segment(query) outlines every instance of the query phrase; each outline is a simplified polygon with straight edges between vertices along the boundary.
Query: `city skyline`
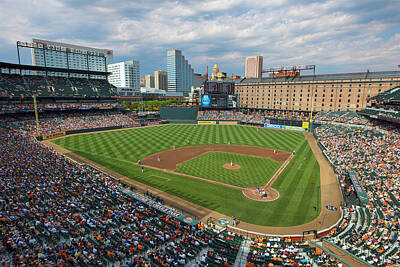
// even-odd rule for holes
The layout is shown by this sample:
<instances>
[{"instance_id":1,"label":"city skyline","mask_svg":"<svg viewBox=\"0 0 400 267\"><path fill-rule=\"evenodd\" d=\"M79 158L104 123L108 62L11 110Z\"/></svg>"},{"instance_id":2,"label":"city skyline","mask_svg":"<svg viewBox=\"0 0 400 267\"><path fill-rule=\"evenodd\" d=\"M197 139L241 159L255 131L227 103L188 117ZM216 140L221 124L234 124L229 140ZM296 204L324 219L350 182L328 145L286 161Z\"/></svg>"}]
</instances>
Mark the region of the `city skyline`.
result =
<instances>
[{"instance_id":1,"label":"city skyline","mask_svg":"<svg viewBox=\"0 0 400 267\"><path fill-rule=\"evenodd\" d=\"M166 70L167 62L166 51L173 49L181 50L192 65L196 73L205 73L207 64L211 68L216 62L229 76L233 74L244 76L246 56L261 55L264 59L264 67L273 67L289 65L316 64L316 73L332 73L386 70L397 70L400 63L400 15L396 11L400 9L400 2L395 0L375 1L293 1L289 0L271 1L179 1L174 2L153 0L141 2L119 1L101 1L89 3L78 1L5 1L0 4L3 19L0 23L0 44L1 54L0 61L17 62L15 41L29 41L33 38L43 39L99 48L108 48L114 50L114 63L133 59L140 61L142 68L141 77L156 70ZM26 50L22 54L26 64L30 64L30 58Z\"/></svg>"}]
</instances>

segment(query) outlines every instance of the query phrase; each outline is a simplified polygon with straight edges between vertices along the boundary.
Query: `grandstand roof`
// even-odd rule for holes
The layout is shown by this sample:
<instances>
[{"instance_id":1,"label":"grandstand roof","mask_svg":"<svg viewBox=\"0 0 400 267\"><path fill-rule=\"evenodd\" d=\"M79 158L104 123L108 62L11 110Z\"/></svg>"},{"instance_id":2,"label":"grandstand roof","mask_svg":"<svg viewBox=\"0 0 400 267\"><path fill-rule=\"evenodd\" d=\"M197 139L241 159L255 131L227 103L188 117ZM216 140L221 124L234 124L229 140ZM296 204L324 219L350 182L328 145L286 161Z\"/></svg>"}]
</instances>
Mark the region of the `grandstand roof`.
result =
<instances>
[{"instance_id":1,"label":"grandstand roof","mask_svg":"<svg viewBox=\"0 0 400 267\"><path fill-rule=\"evenodd\" d=\"M370 98L370 100L380 101L387 102L400 102L400 86L398 86L393 88L392 88L382 93Z\"/></svg>"},{"instance_id":2,"label":"grandstand roof","mask_svg":"<svg viewBox=\"0 0 400 267\"><path fill-rule=\"evenodd\" d=\"M16 64L12 63L0 62L0 69L4 68L7 69L25 70L38 71L58 72L65 73L87 74L92 75L108 75L112 74L110 72L94 71L83 70L71 69L60 68L48 67L39 66L25 65Z\"/></svg>"},{"instance_id":3,"label":"grandstand roof","mask_svg":"<svg viewBox=\"0 0 400 267\"><path fill-rule=\"evenodd\" d=\"M380 72L369 72L351 73L329 74L312 75L308 75L293 77L268 77L260 79L254 78L246 78L239 83L249 83L272 82L282 82L295 81L293 82L300 81L314 81L337 80L344 80L367 79L394 78L400 78L400 71L384 71Z\"/></svg>"}]
</instances>

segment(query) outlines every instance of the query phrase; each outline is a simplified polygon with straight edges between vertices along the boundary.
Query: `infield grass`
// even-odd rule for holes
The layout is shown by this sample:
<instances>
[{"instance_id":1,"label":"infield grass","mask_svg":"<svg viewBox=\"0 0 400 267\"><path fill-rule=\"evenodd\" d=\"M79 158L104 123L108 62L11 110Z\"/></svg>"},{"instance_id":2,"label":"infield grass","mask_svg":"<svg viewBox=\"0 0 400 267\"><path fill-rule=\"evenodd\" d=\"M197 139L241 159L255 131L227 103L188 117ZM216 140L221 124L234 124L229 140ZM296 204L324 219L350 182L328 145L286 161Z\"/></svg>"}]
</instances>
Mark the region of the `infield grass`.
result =
<instances>
[{"instance_id":1,"label":"infield grass","mask_svg":"<svg viewBox=\"0 0 400 267\"><path fill-rule=\"evenodd\" d=\"M174 171L181 173L216 181L241 187L249 187L265 185L272 177L282 164L281 162L277 162L271 159L264 158L233 153L221 152L207 152L207 153L178 165L178 168ZM232 170L223 168L223 164L229 164L232 159L234 164L240 165L240 169Z\"/></svg>"},{"instance_id":2,"label":"infield grass","mask_svg":"<svg viewBox=\"0 0 400 267\"><path fill-rule=\"evenodd\" d=\"M320 183L319 174L319 166L305 138L302 133L241 126L221 125L166 125L160 126L70 136L52 141L53 142L119 173L140 182L229 216L235 215L239 220L255 224L269 226L292 226L301 224L311 221L319 214L320 210L315 210L312 206L318 206L320 197L319 190ZM243 145L273 148L290 152L296 149L296 155L291 161L272 186L280 192L280 198L271 202L260 202L248 199L239 190L152 169L148 169L142 174L140 168L134 164L138 160L158 152L171 149L173 145L178 147L188 146L187 140L191 140L189 146L200 145L227 144L228 140L234 145Z\"/></svg>"}]
</instances>

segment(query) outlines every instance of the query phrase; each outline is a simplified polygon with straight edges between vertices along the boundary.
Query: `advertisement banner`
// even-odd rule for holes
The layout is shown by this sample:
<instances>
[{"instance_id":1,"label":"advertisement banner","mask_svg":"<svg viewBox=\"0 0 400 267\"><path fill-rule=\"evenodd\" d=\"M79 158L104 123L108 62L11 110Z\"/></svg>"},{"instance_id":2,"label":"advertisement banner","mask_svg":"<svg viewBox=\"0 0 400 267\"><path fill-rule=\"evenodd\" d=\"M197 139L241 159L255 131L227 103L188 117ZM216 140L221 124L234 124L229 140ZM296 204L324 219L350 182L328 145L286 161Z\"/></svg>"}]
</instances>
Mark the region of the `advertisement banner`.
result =
<instances>
[{"instance_id":1,"label":"advertisement banner","mask_svg":"<svg viewBox=\"0 0 400 267\"><path fill-rule=\"evenodd\" d=\"M198 121L198 124L214 124L215 126L216 122L217 121Z\"/></svg>"},{"instance_id":2,"label":"advertisement banner","mask_svg":"<svg viewBox=\"0 0 400 267\"><path fill-rule=\"evenodd\" d=\"M265 126L263 127L270 128L279 129L283 129L283 126L282 125L268 124L267 123L263 125Z\"/></svg>"},{"instance_id":3,"label":"advertisement banner","mask_svg":"<svg viewBox=\"0 0 400 267\"><path fill-rule=\"evenodd\" d=\"M219 121L219 124L222 125L237 125L237 121Z\"/></svg>"},{"instance_id":4,"label":"advertisement banner","mask_svg":"<svg viewBox=\"0 0 400 267\"><path fill-rule=\"evenodd\" d=\"M154 121L150 122L146 122L145 125L146 126L151 126L158 125L162 124L161 121Z\"/></svg>"},{"instance_id":5,"label":"advertisement banner","mask_svg":"<svg viewBox=\"0 0 400 267\"><path fill-rule=\"evenodd\" d=\"M305 129L301 127L293 126L283 126L283 129L288 130L301 131L305 131Z\"/></svg>"},{"instance_id":6,"label":"advertisement banner","mask_svg":"<svg viewBox=\"0 0 400 267\"><path fill-rule=\"evenodd\" d=\"M67 134L64 132L58 132L60 133L55 133L43 136L42 135L43 140L45 140L57 137L64 136Z\"/></svg>"},{"instance_id":7,"label":"advertisement banner","mask_svg":"<svg viewBox=\"0 0 400 267\"><path fill-rule=\"evenodd\" d=\"M290 130L301 131L305 131L305 129L301 127L293 126L279 125L273 124L269 124L265 123L264 126L264 127L268 128L279 129Z\"/></svg>"},{"instance_id":8,"label":"advertisement banner","mask_svg":"<svg viewBox=\"0 0 400 267\"><path fill-rule=\"evenodd\" d=\"M305 128L309 128L309 122L302 122L302 127Z\"/></svg>"}]
</instances>

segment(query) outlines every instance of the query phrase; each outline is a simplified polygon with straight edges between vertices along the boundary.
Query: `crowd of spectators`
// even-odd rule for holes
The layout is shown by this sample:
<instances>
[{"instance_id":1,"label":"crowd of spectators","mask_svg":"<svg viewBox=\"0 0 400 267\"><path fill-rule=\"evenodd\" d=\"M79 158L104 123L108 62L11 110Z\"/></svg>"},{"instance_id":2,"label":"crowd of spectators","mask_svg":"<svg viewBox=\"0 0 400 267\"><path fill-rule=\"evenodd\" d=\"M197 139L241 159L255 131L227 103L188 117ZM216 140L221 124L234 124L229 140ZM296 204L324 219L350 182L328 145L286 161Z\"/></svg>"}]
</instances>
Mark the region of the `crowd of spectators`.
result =
<instances>
[{"instance_id":1,"label":"crowd of spectators","mask_svg":"<svg viewBox=\"0 0 400 267\"><path fill-rule=\"evenodd\" d=\"M73 130L119 126L124 127L136 127L141 125L129 114L124 114L119 111L95 110L80 112L48 113L44 113L40 115L39 123L40 131L40 135L46 135ZM25 135L37 135L37 127L35 119L32 114L20 114L17 116L6 116L0 117L0 121L4 123L8 123L10 127L12 127Z\"/></svg>"},{"instance_id":2,"label":"crowd of spectators","mask_svg":"<svg viewBox=\"0 0 400 267\"><path fill-rule=\"evenodd\" d=\"M320 111L322 112L318 112L313 118L313 121L318 123L325 122L333 122L349 124L354 125L365 125L369 123L369 120L366 118L361 116L354 111L330 111L326 112Z\"/></svg>"},{"instance_id":3,"label":"crowd of spectators","mask_svg":"<svg viewBox=\"0 0 400 267\"><path fill-rule=\"evenodd\" d=\"M265 111L259 111L249 112L245 113L240 111L222 110L206 110L204 111L199 111L197 117L198 120L208 120L235 121L239 121L247 123L251 123L262 124L271 119L289 120L300 121L309 121L309 115L307 112L295 111L281 111L277 110Z\"/></svg>"},{"instance_id":4,"label":"crowd of spectators","mask_svg":"<svg viewBox=\"0 0 400 267\"><path fill-rule=\"evenodd\" d=\"M253 238L250 243L250 250L247 256L247 267L262 266L267 263L272 263L277 266L315 266L314 263L318 266L337 266L338 262L334 257L329 254L322 251L321 250L311 246L308 242L296 242L286 239L276 237L274 238Z\"/></svg>"},{"instance_id":5,"label":"crowd of spectators","mask_svg":"<svg viewBox=\"0 0 400 267\"><path fill-rule=\"evenodd\" d=\"M79 165L37 142L32 137L36 132L36 124L32 115L27 114L19 116L3 116L0 122L0 218L2 222L0 236L0 263L5 266L22 265L88 265L99 266L114 263L130 266L160 265L165 266L185 265L189 262L198 261L197 266L208 264L230 266L234 264L238 250L242 241L241 237L229 234L217 234L205 225L189 226L157 210L122 193L122 184L87 165ZM347 173L351 170L356 173L368 195L369 201L361 207L350 205L344 209L344 218L340 225L332 230L329 240L374 265L382 263L393 265L400 264L400 134L390 128L353 127L342 125L325 124L316 129L315 133L327 157L332 163L339 177L340 184L347 195L353 197L351 204L355 203L356 194ZM335 265L337 261L325 252L310 248L309 244L274 238L274 239L251 239L250 251L247 257L247 266L261 266L265 263L308 266L315 265ZM41 135L69 130L116 126L132 127L138 125L131 116L116 111L86 111L88 112L44 113L40 121ZM198 115L211 120L231 120L235 117L247 122L266 120L265 113L246 114L229 111L212 111ZM156 196L146 193L145 197L161 202ZM291 115L274 114L282 118Z\"/></svg>"},{"instance_id":6,"label":"crowd of spectators","mask_svg":"<svg viewBox=\"0 0 400 267\"><path fill-rule=\"evenodd\" d=\"M61 110L82 109L89 109L104 108L108 108L112 109L120 105L115 102L113 103L101 102L99 103L46 103L42 104L42 103L36 104L39 111L46 109L47 110ZM34 111L34 103L13 103L11 104L0 104L0 113L7 113L25 111Z\"/></svg>"},{"instance_id":7,"label":"crowd of spectators","mask_svg":"<svg viewBox=\"0 0 400 267\"><path fill-rule=\"evenodd\" d=\"M395 131L373 127L353 127L328 124L315 129L315 133L324 149L324 153L331 162L339 177L340 183L345 194L354 198L354 188L348 176L349 171L354 171L361 183L368 197L367 203L362 206L348 210L343 222L346 227L341 226L334 230L334 236L341 237L331 239L336 243L340 245L345 249L353 251L356 255L372 264L379 262L385 262L389 264L399 264L400 232L399 224L400 218L400 135Z\"/></svg>"},{"instance_id":8,"label":"crowd of spectators","mask_svg":"<svg viewBox=\"0 0 400 267\"><path fill-rule=\"evenodd\" d=\"M192 226L179 222L174 218L130 197L122 192L124 185L87 165L80 165L70 160L37 142L33 138L21 136L18 132L11 129L0 129L0 218L1 222L0 233L0 266L25 266L29 265L42 266L103 266L117 263L123 266L150 266L151 261L158 259L162 253L168 253L165 266L184 265L199 252L213 237L214 233L200 224Z\"/></svg>"}]
</instances>

